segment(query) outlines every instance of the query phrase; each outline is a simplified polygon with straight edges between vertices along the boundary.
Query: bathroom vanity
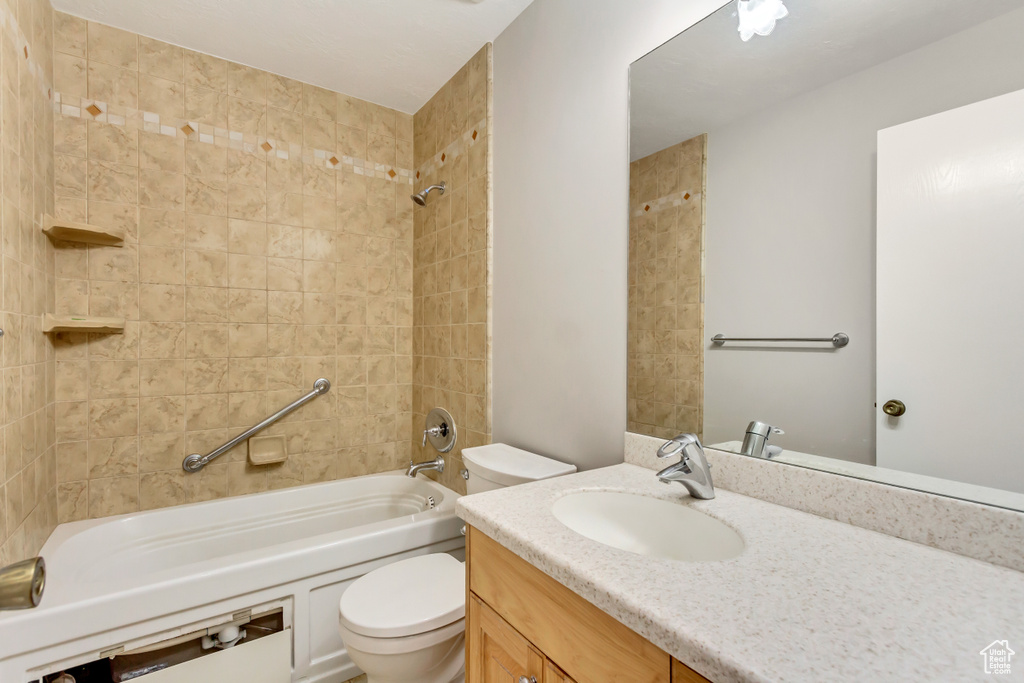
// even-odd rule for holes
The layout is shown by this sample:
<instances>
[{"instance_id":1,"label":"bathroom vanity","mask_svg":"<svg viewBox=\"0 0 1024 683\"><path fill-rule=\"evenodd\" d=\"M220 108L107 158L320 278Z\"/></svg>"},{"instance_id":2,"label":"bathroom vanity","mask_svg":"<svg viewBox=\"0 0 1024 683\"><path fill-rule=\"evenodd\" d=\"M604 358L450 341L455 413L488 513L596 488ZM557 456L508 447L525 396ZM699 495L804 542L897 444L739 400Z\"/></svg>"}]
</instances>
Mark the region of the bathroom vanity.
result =
<instances>
[{"instance_id":1,"label":"bathroom vanity","mask_svg":"<svg viewBox=\"0 0 1024 683\"><path fill-rule=\"evenodd\" d=\"M610 683L688 683L708 680L650 642L476 529L469 526L467 537L468 607L467 644L467 680L471 683L497 683L501 681L551 683L567 683L598 680Z\"/></svg>"},{"instance_id":2,"label":"bathroom vanity","mask_svg":"<svg viewBox=\"0 0 1024 683\"><path fill-rule=\"evenodd\" d=\"M1024 575L1016 571L718 488L714 500L694 501L681 486L660 485L651 469L624 464L459 499L456 512L468 525L468 572L467 681L523 683L630 681L879 681L984 679L980 651L996 639L1024 643ZM573 531L552 513L556 502L578 492L619 492L689 507L730 527L742 537L744 548L735 558L713 561L685 561L621 550ZM725 464L715 459L715 472Z\"/></svg>"}]
</instances>

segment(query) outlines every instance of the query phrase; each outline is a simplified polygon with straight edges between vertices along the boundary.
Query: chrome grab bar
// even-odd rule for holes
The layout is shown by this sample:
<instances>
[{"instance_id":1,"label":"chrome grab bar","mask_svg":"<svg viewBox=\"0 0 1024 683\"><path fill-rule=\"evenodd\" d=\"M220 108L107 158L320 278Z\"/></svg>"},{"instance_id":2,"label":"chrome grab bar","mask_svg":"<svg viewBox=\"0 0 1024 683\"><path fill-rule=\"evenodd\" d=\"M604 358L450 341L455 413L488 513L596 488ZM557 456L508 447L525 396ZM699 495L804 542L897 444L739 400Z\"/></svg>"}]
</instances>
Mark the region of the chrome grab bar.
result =
<instances>
[{"instance_id":1,"label":"chrome grab bar","mask_svg":"<svg viewBox=\"0 0 1024 683\"><path fill-rule=\"evenodd\" d=\"M289 414L306 403L319 396L328 393L331 387L329 380L322 378L315 381L313 390L259 423L225 443L218 448L204 456L197 454L192 454L186 457L182 464L184 470L191 473L198 472L211 461Z\"/></svg>"},{"instance_id":2,"label":"chrome grab bar","mask_svg":"<svg viewBox=\"0 0 1024 683\"><path fill-rule=\"evenodd\" d=\"M727 342L814 342L831 343L837 348L848 346L850 339L848 335L840 332L835 334L831 337L825 338L742 338L726 337L720 334L714 336L711 340L714 344L720 346Z\"/></svg>"}]
</instances>

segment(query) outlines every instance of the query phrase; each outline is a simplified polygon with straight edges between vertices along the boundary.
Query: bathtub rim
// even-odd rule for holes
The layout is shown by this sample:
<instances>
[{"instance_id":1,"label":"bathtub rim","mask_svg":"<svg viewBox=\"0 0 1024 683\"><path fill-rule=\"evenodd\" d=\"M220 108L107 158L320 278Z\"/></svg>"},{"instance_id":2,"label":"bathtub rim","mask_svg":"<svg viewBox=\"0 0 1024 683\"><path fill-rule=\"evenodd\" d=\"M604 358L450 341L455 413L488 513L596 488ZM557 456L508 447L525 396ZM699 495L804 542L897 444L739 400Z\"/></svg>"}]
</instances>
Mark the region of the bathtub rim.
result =
<instances>
[{"instance_id":1,"label":"bathtub rim","mask_svg":"<svg viewBox=\"0 0 1024 683\"><path fill-rule=\"evenodd\" d=\"M340 538L333 542L296 548L289 552L241 564L231 564L212 571L186 573L172 580L154 584L145 583L117 592L107 592L77 600L45 604L29 611L0 613L0 642L13 644L12 651L0 652L0 661L87 637L237 598L252 593L398 554L409 550L460 538L462 525L453 508L460 494L427 477L416 478L444 493L445 499L440 507L421 513L431 516L414 521L399 517L337 532L377 527L365 534ZM73 523L80 530L133 516L158 513L173 507ZM324 557L334 547L348 544L363 552L349 556L341 566ZM292 488L323 487L370 477L405 476L401 471L373 474ZM197 506L254 497L261 493L189 504ZM370 544L379 547L373 554L366 550ZM233 578L226 591L223 580ZM62 629L56 635L53 629L58 623ZM415 542L409 542L410 534L417 535Z\"/></svg>"}]
</instances>

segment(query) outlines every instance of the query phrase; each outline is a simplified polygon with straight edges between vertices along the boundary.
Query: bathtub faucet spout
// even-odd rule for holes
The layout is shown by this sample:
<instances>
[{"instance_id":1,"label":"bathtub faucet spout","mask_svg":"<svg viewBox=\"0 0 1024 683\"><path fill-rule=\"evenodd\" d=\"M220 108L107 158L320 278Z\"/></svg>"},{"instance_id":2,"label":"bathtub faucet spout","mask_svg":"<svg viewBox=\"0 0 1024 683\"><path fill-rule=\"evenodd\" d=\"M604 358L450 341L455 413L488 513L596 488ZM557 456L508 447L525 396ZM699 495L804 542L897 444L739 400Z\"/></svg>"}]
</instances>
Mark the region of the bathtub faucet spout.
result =
<instances>
[{"instance_id":1,"label":"bathtub faucet spout","mask_svg":"<svg viewBox=\"0 0 1024 683\"><path fill-rule=\"evenodd\" d=\"M414 478L420 471L429 470L434 470L439 473L443 473L445 465L445 461L441 455L438 455L434 460L417 463L413 463L412 460L405 474L411 478Z\"/></svg>"}]
</instances>

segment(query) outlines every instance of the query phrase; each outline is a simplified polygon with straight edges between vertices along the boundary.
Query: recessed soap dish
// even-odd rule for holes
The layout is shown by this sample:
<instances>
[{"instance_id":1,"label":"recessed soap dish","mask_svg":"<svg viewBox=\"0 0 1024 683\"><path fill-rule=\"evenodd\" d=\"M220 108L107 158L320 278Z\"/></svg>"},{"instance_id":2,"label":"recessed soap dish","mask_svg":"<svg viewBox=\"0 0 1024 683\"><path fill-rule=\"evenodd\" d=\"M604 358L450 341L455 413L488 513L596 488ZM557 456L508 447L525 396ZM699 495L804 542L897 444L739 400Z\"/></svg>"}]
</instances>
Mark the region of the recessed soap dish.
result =
<instances>
[{"instance_id":1,"label":"recessed soap dish","mask_svg":"<svg viewBox=\"0 0 1024 683\"><path fill-rule=\"evenodd\" d=\"M287 444L284 434L249 438L248 443L248 455L250 462L254 465L267 465L282 462L287 459Z\"/></svg>"}]
</instances>

